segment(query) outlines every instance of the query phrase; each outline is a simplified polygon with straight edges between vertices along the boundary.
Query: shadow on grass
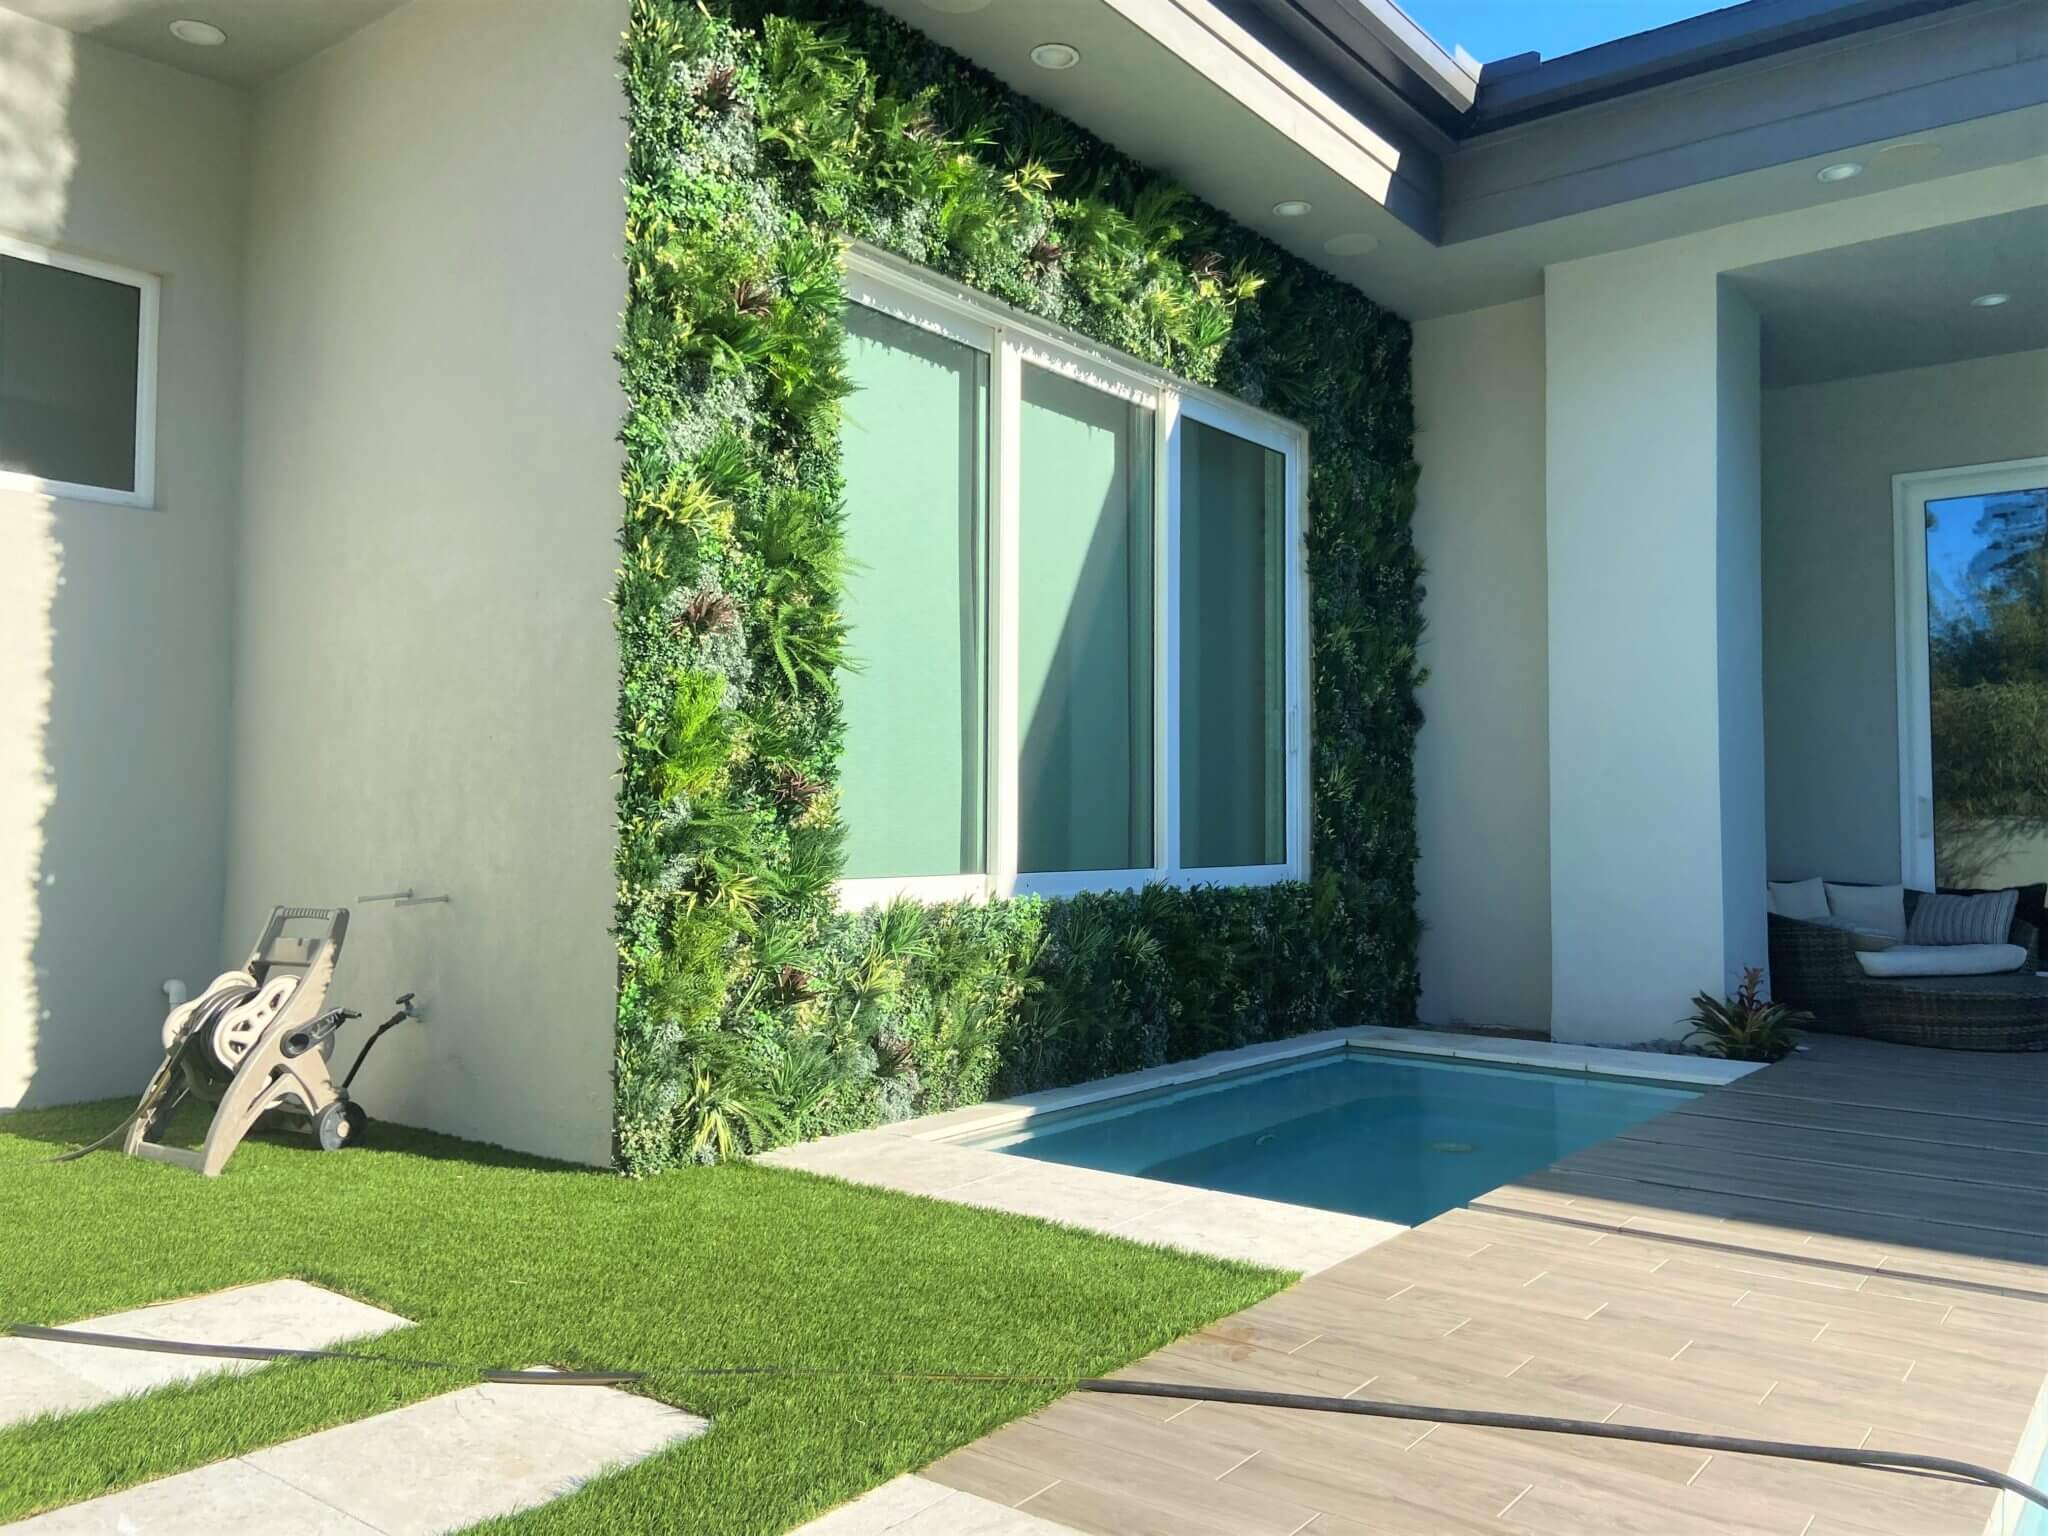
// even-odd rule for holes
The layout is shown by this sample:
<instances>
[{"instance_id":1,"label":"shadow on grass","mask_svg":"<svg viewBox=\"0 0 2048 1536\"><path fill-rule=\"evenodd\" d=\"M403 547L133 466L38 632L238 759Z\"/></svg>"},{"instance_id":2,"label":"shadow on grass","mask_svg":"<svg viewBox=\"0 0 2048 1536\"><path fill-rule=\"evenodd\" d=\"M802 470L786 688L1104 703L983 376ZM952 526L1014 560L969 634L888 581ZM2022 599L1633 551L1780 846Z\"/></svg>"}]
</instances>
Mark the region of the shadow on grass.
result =
<instances>
[{"instance_id":1,"label":"shadow on grass","mask_svg":"<svg viewBox=\"0 0 2048 1536\"><path fill-rule=\"evenodd\" d=\"M514 1151L498 1146L372 1118L360 1143L332 1156L345 1158L357 1152L390 1153L431 1160L547 1173L610 1176L610 1171ZM0 1114L0 1144L11 1138L48 1145L55 1156L95 1141L123 1122L135 1107L132 1099L110 1099ZM204 1138L214 1106L188 1096L158 1139L173 1147L196 1148ZM308 1134L285 1123L264 1123L243 1143L316 1152ZM119 1157L118 1143L90 1156ZM235 1165L231 1158L225 1176L231 1176Z\"/></svg>"}]
</instances>

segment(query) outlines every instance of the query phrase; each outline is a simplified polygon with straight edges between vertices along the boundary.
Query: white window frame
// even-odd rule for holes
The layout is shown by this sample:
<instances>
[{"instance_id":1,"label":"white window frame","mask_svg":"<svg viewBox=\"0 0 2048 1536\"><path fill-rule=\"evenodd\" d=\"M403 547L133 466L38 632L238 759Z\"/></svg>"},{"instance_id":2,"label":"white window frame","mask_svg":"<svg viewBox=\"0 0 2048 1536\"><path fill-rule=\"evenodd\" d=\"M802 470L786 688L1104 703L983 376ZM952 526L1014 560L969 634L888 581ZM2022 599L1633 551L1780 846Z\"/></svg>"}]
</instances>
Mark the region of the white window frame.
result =
<instances>
[{"instance_id":1,"label":"white window frame","mask_svg":"<svg viewBox=\"0 0 2048 1536\"><path fill-rule=\"evenodd\" d=\"M1925 512L1928 502L1963 497L1991 495L2048 485L2048 456L1899 474L1893 477L1896 603L1896 673L1898 693L1901 867L1904 884L1931 891L1936 880Z\"/></svg>"},{"instance_id":2,"label":"white window frame","mask_svg":"<svg viewBox=\"0 0 2048 1536\"><path fill-rule=\"evenodd\" d=\"M148 509L155 506L157 368L161 282L155 275L58 251L38 244L0 235L0 254L121 284L139 290L138 337L136 368L136 415L133 489L127 490L52 479L0 469L0 489Z\"/></svg>"},{"instance_id":3,"label":"white window frame","mask_svg":"<svg viewBox=\"0 0 2048 1536\"><path fill-rule=\"evenodd\" d=\"M1251 886L1306 878L1309 869L1308 590L1304 529L1309 437L1301 426L1129 358L873 248L854 244L846 256L846 299L980 351L989 358L988 652L984 874L845 880L837 886L841 907L854 910L901 898L930 902L1127 890L1150 884ZM1143 869L1026 874L1018 869L1018 643L1021 469L1015 454L1021 423L1022 369L1040 367L1152 410L1154 426L1153 865ZM1285 860L1277 864L1215 869L1182 867L1179 793L1180 467L1182 421L1195 420L1280 452L1284 459Z\"/></svg>"}]
</instances>

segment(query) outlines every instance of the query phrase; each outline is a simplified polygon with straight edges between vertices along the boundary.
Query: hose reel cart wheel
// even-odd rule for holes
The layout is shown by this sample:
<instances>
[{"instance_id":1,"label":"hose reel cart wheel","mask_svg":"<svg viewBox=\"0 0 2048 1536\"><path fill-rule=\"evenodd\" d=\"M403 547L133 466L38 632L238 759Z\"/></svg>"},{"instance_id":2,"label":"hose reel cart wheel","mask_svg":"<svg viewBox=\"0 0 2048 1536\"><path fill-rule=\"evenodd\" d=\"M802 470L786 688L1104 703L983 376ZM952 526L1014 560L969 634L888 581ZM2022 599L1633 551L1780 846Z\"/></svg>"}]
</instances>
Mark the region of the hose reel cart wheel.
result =
<instances>
[{"instance_id":1,"label":"hose reel cart wheel","mask_svg":"<svg viewBox=\"0 0 2048 1536\"><path fill-rule=\"evenodd\" d=\"M368 1123L368 1117L361 1105L350 1099L340 1098L326 1105L313 1120L313 1139L323 1151L337 1151L359 1141Z\"/></svg>"}]
</instances>

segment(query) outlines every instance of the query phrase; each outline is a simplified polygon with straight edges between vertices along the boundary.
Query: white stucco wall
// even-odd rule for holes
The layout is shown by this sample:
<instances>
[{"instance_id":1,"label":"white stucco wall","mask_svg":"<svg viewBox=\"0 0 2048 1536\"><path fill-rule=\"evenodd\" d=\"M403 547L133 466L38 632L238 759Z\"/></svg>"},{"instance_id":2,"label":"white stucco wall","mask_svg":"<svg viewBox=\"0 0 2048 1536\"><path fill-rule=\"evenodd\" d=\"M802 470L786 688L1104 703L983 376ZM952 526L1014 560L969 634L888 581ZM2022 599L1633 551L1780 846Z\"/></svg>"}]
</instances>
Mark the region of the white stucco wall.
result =
<instances>
[{"instance_id":1,"label":"white stucco wall","mask_svg":"<svg viewBox=\"0 0 2048 1536\"><path fill-rule=\"evenodd\" d=\"M1900 877L1893 474L2048 455L2048 351L2033 351L1766 392L1763 413L1765 694L1771 877L1887 882Z\"/></svg>"},{"instance_id":2,"label":"white stucco wall","mask_svg":"<svg viewBox=\"0 0 2048 1536\"><path fill-rule=\"evenodd\" d=\"M1758 310L1724 281L1717 297L1717 645L1720 669L1719 708L1721 862L1724 958L1731 987L1747 967L1767 968L1767 922L1761 895L1767 881L1763 669L1761 481L1761 336Z\"/></svg>"},{"instance_id":3,"label":"white stucco wall","mask_svg":"<svg viewBox=\"0 0 2048 1536\"><path fill-rule=\"evenodd\" d=\"M388 1037L357 1086L369 1113L592 1163L608 1160L616 961L611 937L616 646L606 604L615 563L620 397L612 355L625 288L620 252L624 134L614 60L625 0L417 0L266 87L259 96L249 258L246 508L234 743L234 809L224 954L246 946L272 903L337 904L406 887L449 904L357 907L335 994L377 1020L397 992L417 990L429 1020Z\"/></svg>"},{"instance_id":4,"label":"white stucco wall","mask_svg":"<svg viewBox=\"0 0 2048 1536\"><path fill-rule=\"evenodd\" d=\"M1426 567L1424 662L1429 674L1420 699L1425 718L1417 749L1423 1019L1438 1025L1475 1024L1545 1029L1550 1023L1551 973L1544 460L1545 403L1544 308L1541 298L1417 323L1413 340L1416 452L1421 470L1413 532Z\"/></svg>"},{"instance_id":5,"label":"white stucco wall","mask_svg":"<svg viewBox=\"0 0 2048 1536\"><path fill-rule=\"evenodd\" d=\"M1714 284L1675 296L1653 281L1618 283L1581 267L1551 272L1546 295L1548 378L1547 466L1553 968L1553 1034L1561 1038L1605 1043L1664 1033L1691 991L1718 983L1725 968L1722 867L1719 614L1718 319Z\"/></svg>"},{"instance_id":6,"label":"white stucco wall","mask_svg":"<svg viewBox=\"0 0 2048 1536\"><path fill-rule=\"evenodd\" d=\"M136 1092L157 1056L163 980L207 972L217 957L225 864L233 539L240 469L241 321L238 298L250 105L245 95L0 10L0 233L158 275L162 279L156 506L142 509L0 491L0 1108Z\"/></svg>"},{"instance_id":7,"label":"white stucco wall","mask_svg":"<svg viewBox=\"0 0 2048 1536\"><path fill-rule=\"evenodd\" d=\"M2036 159L1721 227L1691 236L1554 266L1546 271L1547 496L1549 596L1553 1036L1594 1042L1676 1035L1691 992L1733 982L1743 965L1759 963L1763 899L1753 766L1761 749L1760 660L1754 645L1754 599L1738 600L1744 579L1760 580L1745 530L1725 515L1721 420L1753 409L1746 390L1733 387L1749 340L1724 297L1724 276L1754 264L2038 205L2048 159Z\"/></svg>"}]
</instances>

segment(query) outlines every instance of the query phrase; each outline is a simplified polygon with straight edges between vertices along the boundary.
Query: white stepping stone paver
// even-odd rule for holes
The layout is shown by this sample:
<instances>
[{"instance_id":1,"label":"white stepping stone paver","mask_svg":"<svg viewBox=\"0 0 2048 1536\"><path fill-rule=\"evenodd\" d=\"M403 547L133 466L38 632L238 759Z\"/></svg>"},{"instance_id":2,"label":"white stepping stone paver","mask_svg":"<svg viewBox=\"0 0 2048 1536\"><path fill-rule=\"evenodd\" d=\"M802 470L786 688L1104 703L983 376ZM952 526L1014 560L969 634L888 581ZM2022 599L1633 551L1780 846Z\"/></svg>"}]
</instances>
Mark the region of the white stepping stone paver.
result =
<instances>
[{"instance_id":1,"label":"white stepping stone paver","mask_svg":"<svg viewBox=\"0 0 2048 1536\"><path fill-rule=\"evenodd\" d=\"M287 1278L71 1323L81 1331L216 1345L323 1348L409 1326L406 1318L302 1281ZM155 1353L18 1338L0 1338L0 1426L44 1413L69 1413L114 1399L213 1374L259 1369L265 1362Z\"/></svg>"},{"instance_id":2,"label":"white stepping stone paver","mask_svg":"<svg viewBox=\"0 0 2048 1536\"><path fill-rule=\"evenodd\" d=\"M267 1536L286 1530L302 1536L432 1536L545 1503L567 1494L601 1471L628 1464L709 1429L706 1419L608 1386L485 1385L466 1389L7 1526L8 1536Z\"/></svg>"},{"instance_id":3,"label":"white stepping stone paver","mask_svg":"<svg viewBox=\"0 0 2048 1536\"><path fill-rule=\"evenodd\" d=\"M800 1528L793 1536L1074 1536L1073 1529L915 1475L906 1474Z\"/></svg>"}]
</instances>

